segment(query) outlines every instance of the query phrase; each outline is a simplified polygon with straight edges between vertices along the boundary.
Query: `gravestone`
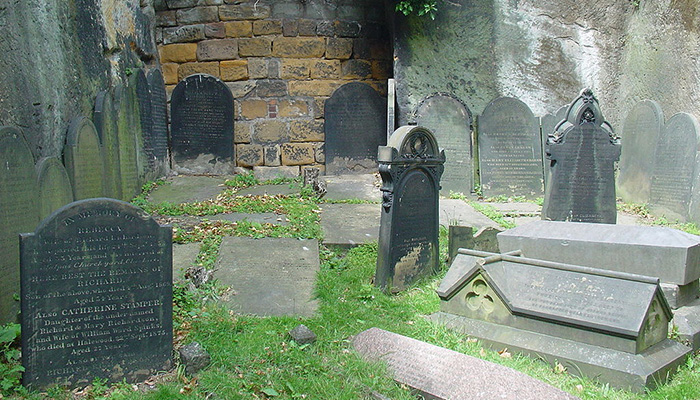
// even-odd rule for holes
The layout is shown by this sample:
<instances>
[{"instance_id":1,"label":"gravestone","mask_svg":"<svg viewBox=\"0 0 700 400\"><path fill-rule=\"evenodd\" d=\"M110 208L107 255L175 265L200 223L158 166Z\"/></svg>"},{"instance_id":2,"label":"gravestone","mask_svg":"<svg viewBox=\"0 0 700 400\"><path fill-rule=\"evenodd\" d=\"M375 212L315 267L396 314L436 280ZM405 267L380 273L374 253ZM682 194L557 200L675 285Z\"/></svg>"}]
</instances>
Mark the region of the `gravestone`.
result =
<instances>
[{"instance_id":1,"label":"gravestone","mask_svg":"<svg viewBox=\"0 0 700 400\"><path fill-rule=\"evenodd\" d=\"M667 338L672 313L662 292L658 278L626 274L592 268L519 257L517 252L498 254L461 249L437 290L441 301L440 312L431 316L432 320L459 330L497 349L507 348L511 351L533 356L553 364L560 363L572 374L591 377L615 387L639 392L666 380L684 361L691 349Z\"/></svg>"},{"instance_id":2,"label":"gravestone","mask_svg":"<svg viewBox=\"0 0 700 400\"><path fill-rule=\"evenodd\" d=\"M439 262L438 236L439 223L438 219L440 179L444 168L445 156L430 130L416 126L404 126L397 129L391 137L387 146L379 147L379 171L382 178L382 193L383 197L380 221L379 249L375 279L375 285L389 292L395 292L403 290L420 278L430 275L437 270Z\"/></svg>"},{"instance_id":3,"label":"gravestone","mask_svg":"<svg viewBox=\"0 0 700 400\"><path fill-rule=\"evenodd\" d=\"M200 168L200 172L210 171L212 167L227 169L231 174L233 166L233 132L234 128L233 105L233 96L227 86L221 81L213 76L202 74L196 74L187 77L177 85L172 94L171 101L171 123L172 155L175 166L188 169Z\"/></svg>"},{"instance_id":4,"label":"gravestone","mask_svg":"<svg viewBox=\"0 0 700 400\"><path fill-rule=\"evenodd\" d=\"M444 149L446 158L444 173L441 180L441 193L448 196L451 192L469 194L473 188L473 161L471 135L472 129L472 115L467 106L460 100L449 94L438 93L425 98L418 106L415 112L415 120L417 125L426 127L433 132L437 140Z\"/></svg>"},{"instance_id":5,"label":"gravestone","mask_svg":"<svg viewBox=\"0 0 700 400\"><path fill-rule=\"evenodd\" d=\"M395 131L396 127L396 79L388 79L387 102L387 140L390 138L391 134Z\"/></svg>"},{"instance_id":6,"label":"gravestone","mask_svg":"<svg viewBox=\"0 0 700 400\"><path fill-rule=\"evenodd\" d=\"M540 136L539 122L527 105L518 99L506 97L501 97L491 102L484 110L478 121L478 142L480 166L481 188L484 197L507 196L523 196L529 198L541 197L543 190L542 150Z\"/></svg>"},{"instance_id":7,"label":"gravestone","mask_svg":"<svg viewBox=\"0 0 700 400\"><path fill-rule=\"evenodd\" d=\"M619 174L617 180L617 194L626 202L644 204L649 203L650 197L652 175L654 171L654 159L656 148L664 123L664 117L663 112L659 104L651 100L644 100L636 104L624 120L621 138L622 150L619 165Z\"/></svg>"},{"instance_id":8,"label":"gravestone","mask_svg":"<svg viewBox=\"0 0 700 400\"><path fill-rule=\"evenodd\" d=\"M167 95L164 80L161 71L157 69L152 69L148 75L148 81L151 97L151 104L152 128L151 135L148 141L149 146L154 162L153 168L156 176L162 176L168 171L168 125L167 102Z\"/></svg>"},{"instance_id":9,"label":"gravestone","mask_svg":"<svg viewBox=\"0 0 700 400\"><path fill-rule=\"evenodd\" d=\"M114 96L115 106L118 111L117 124L117 130L119 154L119 170L121 193L121 200L130 200L140 192L141 185L139 180L137 146L137 129L140 129L140 123L136 125L138 113L134 97L130 94L131 90L119 85L115 87Z\"/></svg>"},{"instance_id":10,"label":"gravestone","mask_svg":"<svg viewBox=\"0 0 700 400\"><path fill-rule=\"evenodd\" d=\"M527 375L510 368L404 336L376 328L372 328L358 334L352 338L353 348L366 359L386 362L396 382L406 385L425 399L452 400L493 399L534 400L549 399L572 400L577 398Z\"/></svg>"},{"instance_id":11,"label":"gravestone","mask_svg":"<svg viewBox=\"0 0 700 400\"><path fill-rule=\"evenodd\" d=\"M617 216L615 190L615 176L614 165L620 156L620 142L613 132L611 127L604 119L597 100L589 89L585 89L569 108L566 121L558 126L554 135L548 138L546 154L551 170L551 181L547 189L542 210L542 218L548 220L615 224Z\"/></svg>"},{"instance_id":12,"label":"gravestone","mask_svg":"<svg viewBox=\"0 0 700 400\"><path fill-rule=\"evenodd\" d=\"M654 213L665 217L671 220L678 219L684 222L688 219L694 180L696 175L696 164L700 131L700 125L694 116L686 113L677 113L668 120L657 142L654 160L654 167L651 179L650 198L649 202Z\"/></svg>"},{"instance_id":13,"label":"gravestone","mask_svg":"<svg viewBox=\"0 0 700 400\"><path fill-rule=\"evenodd\" d=\"M96 97L93 118L94 124L102 145L104 168L104 177L103 182L105 197L122 198L120 169L118 136L117 125L117 110L114 105L113 98L113 93L110 91L100 91Z\"/></svg>"},{"instance_id":14,"label":"gravestone","mask_svg":"<svg viewBox=\"0 0 700 400\"><path fill-rule=\"evenodd\" d=\"M153 178L152 174L148 174L155 168L155 156L153 152L153 126L152 103L150 90L148 80L143 69L139 69L130 76L130 86L134 88L135 98L138 108L140 125L143 141L143 151L147 169L146 174Z\"/></svg>"},{"instance_id":15,"label":"gravestone","mask_svg":"<svg viewBox=\"0 0 700 400\"><path fill-rule=\"evenodd\" d=\"M70 386L87 385L97 378L117 382L125 380L132 382L144 379L157 371L169 369L171 362L172 338L172 228L159 226L156 221L143 211L127 203L111 199L100 198L74 202L62 208L40 224L33 233L23 234L21 238L21 274L22 344L24 373L23 384L33 388L44 388L55 384Z\"/></svg>"},{"instance_id":16,"label":"gravestone","mask_svg":"<svg viewBox=\"0 0 700 400\"><path fill-rule=\"evenodd\" d=\"M69 176L64 166L57 157L44 157L39 160L36 165L39 195L39 215L40 219L46 218L54 211L73 201L73 192Z\"/></svg>"},{"instance_id":17,"label":"gravestone","mask_svg":"<svg viewBox=\"0 0 700 400\"><path fill-rule=\"evenodd\" d=\"M0 324L11 322L17 322L17 314L19 310L19 304L13 297L19 293L19 247L18 234L35 229L39 221L39 193L33 156L26 142L21 130L13 127L0 127L0 189L0 246L0 273L2 277L0 281Z\"/></svg>"},{"instance_id":18,"label":"gravestone","mask_svg":"<svg viewBox=\"0 0 700 400\"><path fill-rule=\"evenodd\" d=\"M88 118L80 116L73 119L69 125L63 157L73 190L73 198L79 200L89 198L102 197L104 193L103 183L104 173L104 166L102 156L102 150L98 135L94 125Z\"/></svg>"},{"instance_id":19,"label":"gravestone","mask_svg":"<svg viewBox=\"0 0 700 400\"><path fill-rule=\"evenodd\" d=\"M566 120L566 116L569 106L568 104L559 108L555 114L547 114L540 118L541 138L543 153L542 159L544 172L545 184L545 189L549 183L551 176L551 172L546 158L544 155L544 148L545 150L548 136L553 134L560 123Z\"/></svg>"},{"instance_id":20,"label":"gravestone","mask_svg":"<svg viewBox=\"0 0 700 400\"><path fill-rule=\"evenodd\" d=\"M385 129L387 125L386 102L374 89L365 83L352 82L339 87L325 103L324 111L325 121L325 148L326 174L361 173L371 173L377 170L377 147L386 144L386 133Z\"/></svg>"},{"instance_id":21,"label":"gravestone","mask_svg":"<svg viewBox=\"0 0 700 400\"><path fill-rule=\"evenodd\" d=\"M457 255L460 248L482 251L498 253L499 251L497 236L503 230L488 226L484 226L478 229L468 226L450 225L448 232L448 266L454 260Z\"/></svg>"}]
</instances>

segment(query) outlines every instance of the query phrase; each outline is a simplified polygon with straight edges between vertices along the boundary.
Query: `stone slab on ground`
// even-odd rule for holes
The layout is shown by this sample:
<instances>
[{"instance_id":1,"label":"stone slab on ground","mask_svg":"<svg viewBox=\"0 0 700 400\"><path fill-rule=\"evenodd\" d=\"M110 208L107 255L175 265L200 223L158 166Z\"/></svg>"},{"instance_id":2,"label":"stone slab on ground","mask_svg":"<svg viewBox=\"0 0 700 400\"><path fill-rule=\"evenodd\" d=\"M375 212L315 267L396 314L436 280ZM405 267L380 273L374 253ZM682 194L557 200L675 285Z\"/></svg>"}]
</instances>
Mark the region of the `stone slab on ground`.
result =
<instances>
[{"instance_id":1,"label":"stone slab on ground","mask_svg":"<svg viewBox=\"0 0 700 400\"><path fill-rule=\"evenodd\" d=\"M488 202L483 203L489 205L504 214L515 216L539 216L541 211L541 206L537 204L530 202L510 202L506 203Z\"/></svg>"},{"instance_id":2,"label":"stone slab on ground","mask_svg":"<svg viewBox=\"0 0 700 400\"><path fill-rule=\"evenodd\" d=\"M220 221L237 222L245 220L251 222L263 224L267 223L285 226L289 224L289 222L284 214L267 213L243 213L236 212L232 213L220 214L202 217L202 219L207 219L211 221Z\"/></svg>"},{"instance_id":3,"label":"stone slab on ground","mask_svg":"<svg viewBox=\"0 0 700 400\"><path fill-rule=\"evenodd\" d=\"M433 399L459 400L488 399L538 400L545 399L578 399L576 397L510 368L496 364L424 342L376 328L372 328L355 336L352 341L355 348L365 358L385 361L397 382L407 385L426 398Z\"/></svg>"},{"instance_id":4,"label":"stone slab on ground","mask_svg":"<svg viewBox=\"0 0 700 400\"><path fill-rule=\"evenodd\" d=\"M324 239L323 244L344 247L352 247L358 245L369 243L376 243L378 239L381 215L381 205L377 204L322 204L321 223L324 235Z\"/></svg>"},{"instance_id":5,"label":"stone slab on ground","mask_svg":"<svg viewBox=\"0 0 700 400\"><path fill-rule=\"evenodd\" d=\"M377 202L381 201L382 197L379 187L381 183L378 177L373 174L360 174L358 175L328 175L323 177L327 185L327 192L324 198L326 200L339 200L358 199L368 201Z\"/></svg>"},{"instance_id":6,"label":"stone slab on ground","mask_svg":"<svg viewBox=\"0 0 700 400\"><path fill-rule=\"evenodd\" d=\"M194 264L200 251L201 243L197 242L192 243L182 244L173 244L173 281L184 279L185 270Z\"/></svg>"},{"instance_id":7,"label":"stone slab on ground","mask_svg":"<svg viewBox=\"0 0 700 400\"><path fill-rule=\"evenodd\" d=\"M159 186L150 193L148 197L149 201L156 204L166 202L176 204L196 202L214 199L227 187L223 184L227 179L231 179L233 176L215 176L193 175L180 175L168 179L168 184Z\"/></svg>"},{"instance_id":8,"label":"stone slab on ground","mask_svg":"<svg viewBox=\"0 0 700 400\"><path fill-rule=\"evenodd\" d=\"M678 336L680 340L686 343L694 350L700 349L700 299L697 299L689 304L674 311L674 317L672 321L672 324L678 327Z\"/></svg>"},{"instance_id":9,"label":"stone slab on ground","mask_svg":"<svg viewBox=\"0 0 700 400\"><path fill-rule=\"evenodd\" d=\"M611 386L637 392L644 392L647 388L654 388L658 382L665 382L668 375L684 363L686 357L692 350L688 347L667 339L649 348L640 354L634 354L515 328L437 311L427 319L456 331L478 339L486 345L498 351L506 348L511 352L524 354L547 362L553 365L558 363L565 367L567 371L573 375L595 377L602 383L607 383Z\"/></svg>"},{"instance_id":10,"label":"stone slab on ground","mask_svg":"<svg viewBox=\"0 0 700 400\"><path fill-rule=\"evenodd\" d=\"M452 225L471 226L478 229L485 226L499 228L499 224L498 224L479 212L462 200L458 199L440 199L440 208L439 215L440 225L447 226Z\"/></svg>"},{"instance_id":11,"label":"stone slab on ground","mask_svg":"<svg viewBox=\"0 0 700 400\"><path fill-rule=\"evenodd\" d=\"M318 241L314 239L301 240L292 238L268 238L258 239L239 237L225 237L221 244L215 277L224 285L231 287L233 292L220 300L237 313L265 316L296 315L311 317L318 307L318 302L313 297L316 276L319 270L319 256Z\"/></svg>"},{"instance_id":12,"label":"stone slab on ground","mask_svg":"<svg viewBox=\"0 0 700 400\"><path fill-rule=\"evenodd\" d=\"M300 193L300 189L297 187L293 187L289 184L283 184L279 185L264 185L254 186L246 188L241 189L236 192L236 196L274 196L278 195L285 196L295 195Z\"/></svg>"}]
</instances>

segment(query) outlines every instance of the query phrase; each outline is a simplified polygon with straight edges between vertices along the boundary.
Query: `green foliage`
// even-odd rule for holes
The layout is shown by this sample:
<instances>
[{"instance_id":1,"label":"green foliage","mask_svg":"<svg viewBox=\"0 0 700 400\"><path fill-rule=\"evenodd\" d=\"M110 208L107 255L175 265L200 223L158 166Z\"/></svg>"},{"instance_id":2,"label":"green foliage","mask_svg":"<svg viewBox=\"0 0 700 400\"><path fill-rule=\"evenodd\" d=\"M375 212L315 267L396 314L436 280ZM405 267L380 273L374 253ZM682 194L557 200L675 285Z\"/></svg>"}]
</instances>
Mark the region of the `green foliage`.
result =
<instances>
[{"instance_id":1,"label":"green foliage","mask_svg":"<svg viewBox=\"0 0 700 400\"><path fill-rule=\"evenodd\" d=\"M0 394L10 394L21 390L20 382L22 373L24 369L21 365L21 353L18 347L21 332L21 328L19 324L10 323L0 327Z\"/></svg>"},{"instance_id":2,"label":"green foliage","mask_svg":"<svg viewBox=\"0 0 700 400\"><path fill-rule=\"evenodd\" d=\"M227 180L224 184L232 188L239 189L254 186L260 183L257 179L252 172L247 174L238 174L233 177L233 179Z\"/></svg>"},{"instance_id":3,"label":"green foliage","mask_svg":"<svg viewBox=\"0 0 700 400\"><path fill-rule=\"evenodd\" d=\"M396 3L395 10L407 16L415 13L419 16L427 16L434 20L436 15L437 9L437 0L400 0Z\"/></svg>"}]
</instances>

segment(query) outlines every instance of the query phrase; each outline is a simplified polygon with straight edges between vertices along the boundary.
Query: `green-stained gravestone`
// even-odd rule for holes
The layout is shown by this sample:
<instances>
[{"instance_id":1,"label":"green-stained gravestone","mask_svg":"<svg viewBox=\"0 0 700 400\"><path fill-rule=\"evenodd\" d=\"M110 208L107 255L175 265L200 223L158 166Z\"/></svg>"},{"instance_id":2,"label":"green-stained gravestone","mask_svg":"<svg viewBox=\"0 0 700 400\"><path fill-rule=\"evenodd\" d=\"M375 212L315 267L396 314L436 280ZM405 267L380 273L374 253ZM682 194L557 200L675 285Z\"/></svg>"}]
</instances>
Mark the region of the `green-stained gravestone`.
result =
<instances>
[{"instance_id":1,"label":"green-stained gravestone","mask_svg":"<svg viewBox=\"0 0 700 400\"><path fill-rule=\"evenodd\" d=\"M40 214L40 219L44 219L54 211L73 201L73 191L69 176L64 166L58 158L54 157L45 157L38 161L36 167L37 172L40 204L39 208Z\"/></svg>"},{"instance_id":2,"label":"green-stained gravestone","mask_svg":"<svg viewBox=\"0 0 700 400\"><path fill-rule=\"evenodd\" d=\"M657 142L654 163L654 170L651 178L650 203L652 209L657 215L662 215L671 220L679 219L683 221L688 220L695 177L697 173L696 168L697 156L700 131L700 125L694 116L686 113L677 113L668 120Z\"/></svg>"},{"instance_id":3,"label":"green-stained gravestone","mask_svg":"<svg viewBox=\"0 0 700 400\"><path fill-rule=\"evenodd\" d=\"M624 120L621 138L622 148L619 166L619 174L617 180L617 194L626 202L644 204L650 201L652 175L654 171L654 157L657 145L664 123L664 116L661 107L655 101L645 100L636 104Z\"/></svg>"},{"instance_id":4,"label":"green-stained gravestone","mask_svg":"<svg viewBox=\"0 0 700 400\"><path fill-rule=\"evenodd\" d=\"M80 116L73 119L69 125L63 157L73 190L73 197L78 200L104 196L103 181L104 176L103 171L104 166L102 156L102 150L99 138L94 125L88 118Z\"/></svg>"},{"instance_id":5,"label":"green-stained gravestone","mask_svg":"<svg viewBox=\"0 0 700 400\"><path fill-rule=\"evenodd\" d=\"M114 100L118 110L117 129L119 152L119 166L121 182L121 198L124 200L129 200L138 194L140 190L139 177L137 161L137 130L140 129L140 124L134 124L139 121L133 116L135 103L134 96L129 94L130 91L121 86L116 86Z\"/></svg>"},{"instance_id":6,"label":"green-stained gravestone","mask_svg":"<svg viewBox=\"0 0 700 400\"><path fill-rule=\"evenodd\" d=\"M489 197L502 195L507 196L522 196L533 198L541 196L543 192L543 174L542 153L539 124L538 120L527 105L518 99L507 97L501 97L489 103L478 120L478 141L480 168L481 188L484 196Z\"/></svg>"},{"instance_id":7,"label":"green-stained gravestone","mask_svg":"<svg viewBox=\"0 0 700 400\"><path fill-rule=\"evenodd\" d=\"M139 69L130 76L126 89L129 111L128 115L134 136L136 153L136 163L138 176L139 190L143 183L153 177L148 175L150 170L148 155L146 150L145 141L146 131L151 129L152 123L151 118L150 95L148 88L148 83L143 70Z\"/></svg>"},{"instance_id":8,"label":"green-stained gravestone","mask_svg":"<svg viewBox=\"0 0 700 400\"><path fill-rule=\"evenodd\" d=\"M20 304L14 300L14 296L19 293L19 244L18 235L24 232L33 231L39 221L39 193L33 156L20 130L12 127L0 127L0 189L0 245L0 272L3 276L0 280L0 324L11 322L16 322Z\"/></svg>"},{"instance_id":9,"label":"green-stained gravestone","mask_svg":"<svg viewBox=\"0 0 700 400\"><path fill-rule=\"evenodd\" d=\"M93 118L94 123L102 144L104 167L104 179L103 183L105 192L105 196L113 198L122 198L119 156L119 147L117 125L117 114L118 110L114 107L113 94L111 91L100 91L96 97Z\"/></svg>"},{"instance_id":10,"label":"green-stained gravestone","mask_svg":"<svg viewBox=\"0 0 700 400\"><path fill-rule=\"evenodd\" d=\"M471 136L472 130L472 114L466 105L460 100L449 94L438 93L430 96L423 100L416 109L415 116L416 123L431 130L440 144L444 148L446 159L444 173L441 180L441 194L448 195L452 192L468 194L473 190L473 160Z\"/></svg>"},{"instance_id":11,"label":"green-stained gravestone","mask_svg":"<svg viewBox=\"0 0 700 400\"><path fill-rule=\"evenodd\" d=\"M154 157L153 161L154 175L159 176L164 175L168 169L168 126L167 103L167 95L164 80L160 70L154 69L149 72L148 77L148 81L151 98L151 106L152 128L151 135L148 142L152 157Z\"/></svg>"}]
</instances>

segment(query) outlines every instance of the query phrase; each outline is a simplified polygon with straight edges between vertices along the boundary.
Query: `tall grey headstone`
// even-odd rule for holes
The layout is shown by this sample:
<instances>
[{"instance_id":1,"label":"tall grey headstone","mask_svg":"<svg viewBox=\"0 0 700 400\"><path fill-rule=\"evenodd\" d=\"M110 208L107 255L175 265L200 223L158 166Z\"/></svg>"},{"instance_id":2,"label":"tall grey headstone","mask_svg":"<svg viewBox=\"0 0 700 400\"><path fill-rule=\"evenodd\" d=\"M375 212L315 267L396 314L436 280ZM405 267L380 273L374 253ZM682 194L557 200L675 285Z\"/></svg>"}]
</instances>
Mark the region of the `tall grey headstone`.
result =
<instances>
[{"instance_id":1,"label":"tall grey headstone","mask_svg":"<svg viewBox=\"0 0 700 400\"><path fill-rule=\"evenodd\" d=\"M155 69L149 72L148 77L148 81L151 98L152 133L148 142L154 159L154 171L158 177L166 173L168 169L168 131L167 95L161 70Z\"/></svg>"},{"instance_id":2,"label":"tall grey headstone","mask_svg":"<svg viewBox=\"0 0 700 400\"><path fill-rule=\"evenodd\" d=\"M489 103L478 120L478 142L480 166L481 189L484 197L503 196L524 196L530 198L536 198L543 194L542 150L540 136L539 122L527 105L518 99L506 97L501 97Z\"/></svg>"},{"instance_id":3,"label":"tall grey headstone","mask_svg":"<svg viewBox=\"0 0 700 400\"><path fill-rule=\"evenodd\" d=\"M615 191L614 164L620 157L620 144L611 127L604 119L597 101L589 89L585 89L569 108L566 121L558 125L555 133L549 137L546 151L552 174L550 184L547 188L541 217L546 220L603 223L614 224L617 216Z\"/></svg>"},{"instance_id":4,"label":"tall grey headstone","mask_svg":"<svg viewBox=\"0 0 700 400\"><path fill-rule=\"evenodd\" d=\"M119 140L117 127L118 111L115 107L113 99L113 94L111 90L109 91L100 91L96 97L93 115L93 121L102 145L104 168L104 176L103 183L105 196L113 198L122 198L121 181L121 173L119 155Z\"/></svg>"},{"instance_id":5,"label":"tall grey headstone","mask_svg":"<svg viewBox=\"0 0 700 400\"><path fill-rule=\"evenodd\" d=\"M104 196L104 163L102 157L102 150L99 138L94 125L91 120L84 116L80 116L73 119L69 125L63 157L73 190L73 198L79 200Z\"/></svg>"},{"instance_id":6,"label":"tall grey headstone","mask_svg":"<svg viewBox=\"0 0 700 400\"><path fill-rule=\"evenodd\" d=\"M664 117L662 109L657 102L650 100L644 100L636 104L624 120L621 137L622 149L619 165L619 174L617 180L617 194L626 202L644 204L648 203L650 199L652 174L654 173L654 163L656 147L664 124Z\"/></svg>"},{"instance_id":7,"label":"tall grey headstone","mask_svg":"<svg viewBox=\"0 0 700 400\"><path fill-rule=\"evenodd\" d=\"M379 250L375 280L375 285L387 291L396 292L406 288L417 280L436 271L439 263L438 237L439 223L438 215L440 179L444 168L445 156L431 132L426 128L414 126L404 126L397 129L391 137L387 146L379 146L379 171L382 178L382 206L379 239Z\"/></svg>"},{"instance_id":8,"label":"tall grey headstone","mask_svg":"<svg viewBox=\"0 0 700 400\"><path fill-rule=\"evenodd\" d=\"M139 69L131 76L130 84L133 88L138 108L143 145L143 156L145 160L145 170L144 175L147 176L146 180L152 180L149 178L154 178L152 172L155 168L156 160L153 149L153 129L152 98L148 81L144 69Z\"/></svg>"},{"instance_id":9,"label":"tall grey headstone","mask_svg":"<svg viewBox=\"0 0 700 400\"><path fill-rule=\"evenodd\" d=\"M172 154L174 166L191 169L197 167L217 168L217 163L232 171L233 165L233 133L234 129L233 100L232 93L222 81L212 76L204 74L196 74L187 77L179 83L174 90L171 97L171 122Z\"/></svg>"},{"instance_id":10,"label":"tall grey headstone","mask_svg":"<svg viewBox=\"0 0 700 400\"><path fill-rule=\"evenodd\" d=\"M554 133L558 125L566 120L566 117L569 105L566 105L559 108L555 114L547 114L540 118L541 139L543 152L542 162L544 171L545 189L549 183L551 176L551 171L544 153L548 136Z\"/></svg>"},{"instance_id":11,"label":"tall grey headstone","mask_svg":"<svg viewBox=\"0 0 700 400\"><path fill-rule=\"evenodd\" d=\"M667 121L657 143L655 156L653 173L651 179L650 198L649 202L654 212L670 219L677 219L685 221L689 218L689 211L693 189L693 184L697 173L696 167L700 130L700 125L694 116L686 113L677 113Z\"/></svg>"},{"instance_id":12,"label":"tall grey headstone","mask_svg":"<svg viewBox=\"0 0 700 400\"><path fill-rule=\"evenodd\" d=\"M441 180L441 193L448 196L451 192L469 194L473 188L473 160L471 136L472 132L472 115L467 106L460 100L450 94L438 93L426 98L419 104L415 112L415 118L417 125L426 127L431 130L444 150L446 158L444 173Z\"/></svg>"},{"instance_id":13,"label":"tall grey headstone","mask_svg":"<svg viewBox=\"0 0 700 400\"><path fill-rule=\"evenodd\" d=\"M387 141L396 129L396 83L395 79L388 79L387 102Z\"/></svg>"},{"instance_id":14,"label":"tall grey headstone","mask_svg":"<svg viewBox=\"0 0 700 400\"><path fill-rule=\"evenodd\" d=\"M387 124L386 105L386 99L382 98L372 87L364 83L352 82L339 87L325 103L324 111L325 121L325 150L326 174L359 173L370 173L376 171L377 165L377 148L386 143L386 128Z\"/></svg>"},{"instance_id":15,"label":"tall grey headstone","mask_svg":"<svg viewBox=\"0 0 700 400\"><path fill-rule=\"evenodd\" d=\"M0 273L2 277L0 281L0 324L17 321L17 314L19 310L19 304L13 297L19 293L19 247L18 234L34 230L39 220L39 194L34 159L21 130L13 127L0 127L0 198L0 266Z\"/></svg>"},{"instance_id":16,"label":"tall grey headstone","mask_svg":"<svg viewBox=\"0 0 700 400\"><path fill-rule=\"evenodd\" d=\"M104 198L76 201L60 209L42 222L33 233L23 234L21 238L21 283L23 384L35 388L59 385L73 386L86 385L98 378L114 382L142 380L158 371L171 367L172 338L172 228L161 226L145 212L125 202Z\"/></svg>"},{"instance_id":17,"label":"tall grey headstone","mask_svg":"<svg viewBox=\"0 0 700 400\"><path fill-rule=\"evenodd\" d=\"M130 200L140 192L140 186L138 166L137 142L138 130L140 130L140 123L137 124L138 120L138 111L134 97L130 94L131 90L120 85L115 87L114 96L115 105L118 111L117 122L117 130L119 154L119 171L122 200Z\"/></svg>"},{"instance_id":18,"label":"tall grey headstone","mask_svg":"<svg viewBox=\"0 0 700 400\"><path fill-rule=\"evenodd\" d=\"M67 172L64 166L57 157L44 157L38 161L36 166L38 181L39 197L40 203L39 207L40 213L40 219L46 218L54 211L70 203L74 200L72 186Z\"/></svg>"}]
</instances>

